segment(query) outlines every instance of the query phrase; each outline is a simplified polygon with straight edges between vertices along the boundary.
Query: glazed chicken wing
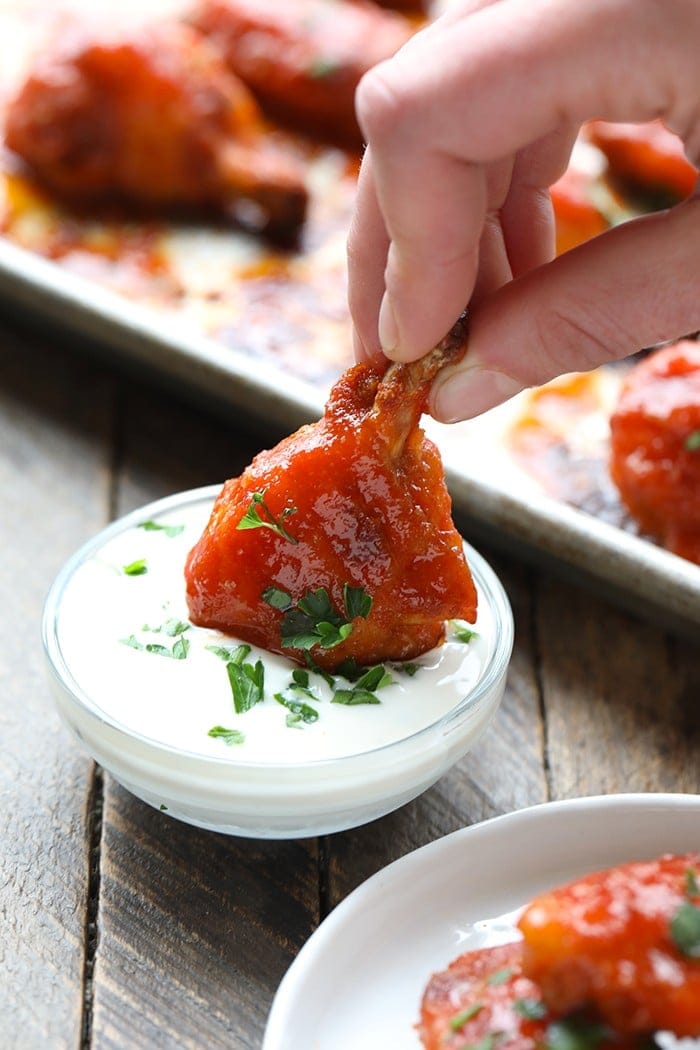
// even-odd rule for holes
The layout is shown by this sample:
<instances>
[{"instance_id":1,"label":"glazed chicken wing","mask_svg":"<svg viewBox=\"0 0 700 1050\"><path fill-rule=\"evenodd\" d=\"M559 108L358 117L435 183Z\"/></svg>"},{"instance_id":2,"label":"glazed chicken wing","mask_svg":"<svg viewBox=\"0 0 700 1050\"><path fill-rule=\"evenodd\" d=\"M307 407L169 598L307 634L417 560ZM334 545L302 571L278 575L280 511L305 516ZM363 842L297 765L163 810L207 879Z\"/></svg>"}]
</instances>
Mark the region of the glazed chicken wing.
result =
<instances>
[{"instance_id":1,"label":"glazed chicken wing","mask_svg":"<svg viewBox=\"0 0 700 1050\"><path fill-rule=\"evenodd\" d=\"M257 104L204 38L191 28L171 21L137 28L90 31L73 27L38 60L7 114L6 142L50 188L72 201L87 202L119 197L150 208L195 207L211 208L281 237L293 238L304 219L307 197L301 166L268 143L260 129Z\"/></svg>"},{"instance_id":2,"label":"glazed chicken wing","mask_svg":"<svg viewBox=\"0 0 700 1050\"><path fill-rule=\"evenodd\" d=\"M193 17L194 23L219 46L234 73L246 83L272 117L301 130L344 146L359 147L363 142L354 111L355 90L362 75L374 65L394 54L411 36L414 26L399 14L381 9L367 0L241 0L202 0Z\"/></svg>"},{"instance_id":3,"label":"glazed chicken wing","mask_svg":"<svg viewBox=\"0 0 700 1050\"><path fill-rule=\"evenodd\" d=\"M361 665L410 659L441 642L447 618L475 619L476 593L459 538L451 519L451 507L438 451L418 426L431 382L439 366L463 353L464 333L460 325L428 357L411 365L392 365L385 375L367 365L351 368L333 388L323 419L300 429L271 450L259 454L241 476L225 484L201 539L189 555L186 572L189 613L195 624L216 628L261 647L303 660L305 650L321 666L332 671L350 657Z\"/></svg>"},{"instance_id":4,"label":"glazed chicken wing","mask_svg":"<svg viewBox=\"0 0 700 1050\"><path fill-rule=\"evenodd\" d=\"M656 861L633 863L590 875L535 899L527 908L518 923L524 936L523 972L540 987L542 997L550 1009L563 1012L583 1007L595 1007L602 1019L623 1035L668 1030L680 1036L700 1036L700 853L684 856L668 856Z\"/></svg>"},{"instance_id":5,"label":"glazed chicken wing","mask_svg":"<svg viewBox=\"0 0 700 1050\"><path fill-rule=\"evenodd\" d=\"M682 340L652 354L634 367L626 379L615 411L611 419L611 475L625 504L644 530L662 541L667 548L683 557L700 564L700 341Z\"/></svg>"}]
</instances>

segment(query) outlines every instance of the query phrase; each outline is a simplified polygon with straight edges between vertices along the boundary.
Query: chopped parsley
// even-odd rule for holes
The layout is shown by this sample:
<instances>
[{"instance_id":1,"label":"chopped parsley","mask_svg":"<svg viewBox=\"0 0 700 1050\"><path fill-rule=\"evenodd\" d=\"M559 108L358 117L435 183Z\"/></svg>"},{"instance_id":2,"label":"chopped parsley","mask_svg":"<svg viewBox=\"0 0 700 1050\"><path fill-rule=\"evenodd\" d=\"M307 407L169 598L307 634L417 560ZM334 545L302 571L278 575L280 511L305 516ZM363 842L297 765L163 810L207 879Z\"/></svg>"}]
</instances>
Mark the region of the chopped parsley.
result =
<instances>
[{"instance_id":1,"label":"chopped parsley","mask_svg":"<svg viewBox=\"0 0 700 1050\"><path fill-rule=\"evenodd\" d=\"M600 1023L588 1021L580 1017L573 1017L548 1024L544 1045L547 1050L596 1050L603 1042L612 1038L612 1031L605 1025Z\"/></svg>"},{"instance_id":2,"label":"chopped parsley","mask_svg":"<svg viewBox=\"0 0 700 1050\"><path fill-rule=\"evenodd\" d=\"M205 646L206 650L211 652L218 657L228 663L230 662L240 664L244 661L251 651L251 646L247 644L243 643L236 646L228 646L209 645Z\"/></svg>"},{"instance_id":3,"label":"chopped parsley","mask_svg":"<svg viewBox=\"0 0 700 1050\"><path fill-rule=\"evenodd\" d=\"M162 531L168 538L173 538L181 534L184 531L185 525L174 525L160 524L152 520L144 521L137 526L145 531Z\"/></svg>"},{"instance_id":4,"label":"chopped parsley","mask_svg":"<svg viewBox=\"0 0 700 1050\"><path fill-rule=\"evenodd\" d=\"M146 559L142 558L134 561L122 567L122 572L128 576L138 576L146 574L148 570Z\"/></svg>"},{"instance_id":5,"label":"chopped parsley","mask_svg":"<svg viewBox=\"0 0 700 1050\"><path fill-rule=\"evenodd\" d=\"M487 984L491 986L498 986L504 984L513 977L514 971L510 968L504 968L494 972L487 980Z\"/></svg>"},{"instance_id":6,"label":"chopped parsley","mask_svg":"<svg viewBox=\"0 0 700 1050\"><path fill-rule=\"evenodd\" d=\"M243 516L236 526L236 530L244 530L262 528L267 528L293 544L297 544L298 540L288 532L283 523L285 519L297 512L297 507L286 507L279 515L275 515L266 503L264 491L252 493L251 503Z\"/></svg>"},{"instance_id":7,"label":"chopped parsley","mask_svg":"<svg viewBox=\"0 0 700 1050\"><path fill-rule=\"evenodd\" d=\"M299 720L307 724L311 724L317 721L319 717L318 711L314 708L305 702L288 695L288 690L283 693L275 693L274 698L277 702L286 708L293 718L287 718L287 725L296 726Z\"/></svg>"},{"instance_id":8,"label":"chopped parsley","mask_svg":"<svg viewBox=\"0 0 700 1050\"><path fill-rule=\"evenodd\" d=\"M470 629L461 621L457 620L450 620L448 622L452 639L467 644L474 638L478 636L477 632Z\"/></svg>"},{"instance_id":9,"label":"chopped parsley","mask_svg":"<svg viewBox=\"0 0 700 1050\"><path fill-rule=\"evenodd\" d=\"M525 1019L532 1020L540 1020L547 1016L548 1010L545 1004L540 1000L529 997L516 998L513 1003L513 1009L517 1014Z\"/></svg>"},{"instance_id":10,"label":"chopped parsley","mask_svg":"<svg viewBox=\"0 0 700 1050\"><path fill-rule=\"evenodd\" d=\"M189 641L182 636L178 637L171 648L165 645L158 643L143 643L133 634L126 638L120 639L121 643L137 650L178 660L182 660L187 657L189 650Z\"/></svg>"},{"instance_id":11,"label":"chopped parsley","mask_svg":"<svg viewBox=\"0 0 700 1050\"><path fill-rule=\"evenodd\" d=\"M284 613L280 625L281 646L308 650L318 645L322 648L331 648L341 643L352 633L353 627L351 620L358 616L366 617L371 609L372 599L362 588L350 587L347 583L344 588L344 612L339 611L332 603L326 589L322 587L308 592L295 603L289 594L272 586L263 592L262 598L267 604Z\"/></svg>"},{"instance_id":12,"label":"chopped parsley","mask_svg":"<svg viewBox=\"0 0 700 1050\"><path fill-rule=\"evenodd\" d=\"M377 690L393 683L393 677L385 671L384 665L379 664L366 670L351 689L335 689L331 702L352 706L362 704L377 704L381 702L375 694Z\"/></svg>"},{"instance_id":13,"label":"chopped parsley","mask_svg":"<svg viewBox=\"0 0 700 1050\"><path fill-rule=\"evenodd\" d=\"M698 876L696 870L691 868L685 872L685 893L688 898L700 896L700 884L698 881Z\"/></svg>"},{"instance_id":14,"label":"chopped parsley","mask_svg":"<svg viewBox=\"0 0 700 1050\"><path fill-rule=\"evenodd\" d=\"M462 1028L466 1022L475 1017L483 1008L483 1002L477 1002L463 1011L453 1016L449 1022L450 1029L455 1032Z\"/></svg>"},{"instance_id":15,"label":"chopped parsley","mask_svg":"<svg viewBox=\"0 0 700 1050\"><path fill-rule=\"evenodd\" d=\"M155 627L144 624L141 631L152 633L162 633L170 637L176 637L183 634L190 629L190 623L182 621L175 618L170 618L159 626Z\"/></svg>"},{"instance_id":16,"label":"chopped parsley","mask_svg":"<svg viewBox=\"0 0 700 1050\"><path fill-rule=\"evenodd\" d=\"M323 79L331 76L340 70L340 64L334 59L330 57L318 56L312 62L308 69L309 76L314 79Z\"/></svg>"},{"instance_id":17,"label":"chopped parsley","mask_svg":"<svg viewBox=\"0 0 700 1050\"><path fill-rule=\"evenodd\" d=\"M420 668L420 665L415 663L398 663L393 665L398 672L408 675L408 676L413 678Z\"/></svg>"},{"instance_id":18,"label":"chopped parsley","mask_svg":"<svg viewBox=\"0 0 700 1050\"><path fill-rule=\"evenodd\" d=\"M696 959L700 958L700 908L690 901L684 901L677 909L670 923L670 931L671 937L677 948L684 956Z\"/></svg>"},{"instance_id":19,"label":"chopped parsley","mask_svg":"<svg viewBox=\"0 0 700 1050\"><path fill-rule=\"evenodd\" d=\"M222 740L228 746L239 745L245 742L245 736L240 730L228 728L218 725L216 725L209 730L207 735L213 738Z\"/></svg>"},{"instance_id":20,"label":"chopped parsley","mask_svg":"<svg viewBox=\"0 0 700 1050\"><path fill-rule=\"evenodd\" d=\"M264 699L264 666L261 660L257 660L254 664L247 662L242 659L237 662L231 661L226 662L226 668L231 688L235 712L242 715Z\"/></svg>"},{"instance_id":21,"label":"chopped parsley","mask_svg":"<svg viewBox=\"0 0 700 1050\"><path fill-rule=\"evenodd\" d=\"M688 451L700 451L700 429L694 431L689 434L685 441L685 449Z\"/></svg>"},{"instance_id":22,"label":"chopped parsley","mask_svg":"<svg viewBox=\"0 0 700 1050\"><path fill-rule=\"evenodd\" d=\"M164 804L160 804L159 809L163 812L168 811L168 807Z\"/></svg>"},{"instance_id":23,"label":"chopped parsley","mask_svg":"<svg viewBox=\"0 0 700 1050\"><path fill-rule=\"evenodd\" d=\"M307 650L304 654L305 660L310 671L322 677L332 690L335 686L335 678L318 665L313 659Z\"/></svg>"}]
</instances>

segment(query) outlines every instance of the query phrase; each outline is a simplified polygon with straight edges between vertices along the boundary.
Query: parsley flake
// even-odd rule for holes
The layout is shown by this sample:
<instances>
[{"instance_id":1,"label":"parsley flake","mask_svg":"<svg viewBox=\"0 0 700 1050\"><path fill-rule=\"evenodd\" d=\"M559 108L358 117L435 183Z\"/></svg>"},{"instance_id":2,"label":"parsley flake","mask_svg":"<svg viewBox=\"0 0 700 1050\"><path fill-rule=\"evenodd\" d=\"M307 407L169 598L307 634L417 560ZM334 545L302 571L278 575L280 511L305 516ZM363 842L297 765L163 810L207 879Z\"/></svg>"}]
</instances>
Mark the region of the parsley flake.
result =
<instances>
[{"instance_id":1,"label":"parsley flake","mask_svg":"<svg viewBox=\"0 0 700 1050\"><path fill-rule=\"evenodd\" d=\"M274 587L266 589L261 596L264 602L284 613L280 625L281 646L308 650L318 645L322 648L331 648L343 642L352 632L353 626L350 620L364 613L360 610L371 611L372 598L361 588L353 588L346 584L344 588L344 614L333 605L326 589L322 587L309 591L294 604L289 594Z\"/></svg>"},{"instance_id":2,"label":"parsley flake","mask_svg":"<svg viewBox=\"0 0 700 1050\"><path fill-rule=\"evenodd\" d=\"M225 664L231 688L235 712L242 715L264 699L264 666L261 660L257 660L255 664L244 662L242 658L239 662L230 661Z\"/></svg>"},{"instance_id":3,"label":"parsley flake","mask_svg":"<svg viewBox=\"0 0 700 1050\"><path fill-rule=\"evenodd\" d=\"M181 534L184 531L185 525L174 525L160 524L152 520L144 521L137 526L145 531L162 531L168 538L173 538Z\"/></svg>"},{"instance_id":4,"label":"parsley flake","mask_svg":"<svg viewBox=\"0 0 700 1050\"><path fill-rule=\"evenodd\" d=\"M227 728L220 725L216 725L209 730L207 735L213 738L222 740L228 746L239 745L245 742L245 736L240 730L236 729Z\"/></svg>"},{"instance_id":5,"label":"parsley flake","mask_svg":"<svg viewBox=\"0 0 700 1050\"><path fill-rule=\"evenodd\" d=\"M133 634L119 641L123 644L137 650L178 660L182 660L187 657L189 650L189 641L182 636L178 637L171 649L159 643L150 643L144 644Z\"/></svg>"},{"instance_id":6,"label":"parsley flake","mask_svg":"<svg viewBox=\"0 0 700 1050\"><path fill-rule=\"evenodd\" d=\"M462 1028L466 1022L475 1017L483 1008L483 1002L478 1002L452 1017L449 1022L450 1029L455 1032Z\"/></svg>"},{"instance_id":7,"label":"parsley flake","mask_svg":"<svg viewBox=\"0 0 700 1050\"><path fill-rule=\"evenodd\" d=\"M547 1050L595 1050L605 1041L613 1037L611 1031L606 1025L573 1017L564 1020L552 1022L547 1028L544 1045Z\"/></svg>"},{"instance_id":8,"label":"parsley flake","mask_svg":"<svg viewBox=\"0 0 700 1050\"><path fill-rule=\"evenodd\" d=\"M685 450L694 452L700 450L700 429L694 431L689 434L685 441Z\"/></svg>"},{"instance_id":9,"label":"parsley flake","mask_svg":"<svg viewBox=\"0 0 700 1050\"><path fill-rule=\"evenodd\" d=\"M134 561L122 567L122 572L128 576L140 576L146 574L148 571L146 559L142 558Z\"/></svg>"},{"instance_id":10,"label":"parsley flake","mask_svg":"<svg viewBox=\"0 0 700 1050\"><path fill-rule=\"evenodd\" d=\"M545 1018L548 1012L546 1005L540 1000L529 997L516 998L513 1003L513 1008L515 1012L525 1019L532 1020L539 1020Z\"/></svg>"},{"instance_id":11,"label":"parsley flake","mask_svg":"<svg viewBox=\"0 0 700 1050\"><path fill-rule=\"evenodd\" d=\"M279 515L275 515L266 503L264 491L252 493L251 503L243 516L236 526L236 530L244 530L262 528L267 528L293 544L298 544L298 539L289 533L283 524L284 519L297 512L297 507L286 507Z\"/></svg>"},{"instance_id":12,"label":"parsley flake","mask_svg":"<svg viewBox=\"0 0 700 1050\"><path fill-rule=\"evenodd\" d=\"M466 626L462 621L456 620L450 620L449 625L452 639L463 643L468 644L473 638L478 637L477 633Z\"/></svg>"},{"instance_id":13,"label":"parsley flake","mask_svg":"<svg viewBox=\"0 0 700 1050\"><path fill-rule=\"evenodd\" d=\"M494 972L487 980L487 984L491 986L496 986L504 984L513 977L514 971L510 968L504 968Z\"/></svg>"},{"instance_id":14,"label":"parsley flake","mask_svg":"<svg viewBox=\"0 0 700 1050\"><path fill-rule=\"evenodd\" d=\"M685 901L679 905L670 923L670 935L676 946L684 956L695 959L700 958L700 908L689 901Z\"/></svg>"},{"instance_id":15,"label":"parsley flake","mask_svg":"<svg viewBox=\"0 0 700 1050\"><path fill-rule=\"evenodd\" d=\"M155 627L144 624L141 631L152 633L163 633L170 637L176 637L183 634L191 628L188 622L178 620L177 618L170 618L160 625Z\"/></svg>"},{"instance_id":16,"label":"parsley flake","mask_svg":"<svg viewBox=\"0 0 700 1050\"><path fill-rule=\"evenodd\" d=\"M236 646L227 646L209 645L205 646L206 650L211 652L218 657L228 663L242 664L251 651L251 646L247 644L243 643Z\"/></svg>"},{"instance_id":17,"label":"parsley flake","mask_svg":"<svg viewBox=\"0 0 700 1050\"><path fill-rule=\"evenodd\" d=\"M306 703L300 700L291 697L286 693L274 693L274 699L288 710L295 719L292 725L297 725L299 719L308 725L318 721L319 715L317 710ZM287 724L290 724L288 719Z\"/></svg>"},{"instance_id":18,"label":"parsley flake","mask_svg":"<svg viewBox=\"0 0 700 1050\"><path fill-rule=\"evenodd\" d=\"M685 893L688 898L700 896L700 884L697 873L695 869L689 868L685 874Z\"/></svg>"},{"instance_id":19,"label":"parsley flake","mask_svg":"<svg viewBox=\"0 0 700 1050\"><path fill-rule=\"evenodd\" d=\"M382 701L375 695L377 690L394 683L393 677L387 673L383 665L377 665L365 671L357 680L354 686L350 689L335 689L331 702L352 706L362 704L378 704Z\"/></svg>"}]
</instances>

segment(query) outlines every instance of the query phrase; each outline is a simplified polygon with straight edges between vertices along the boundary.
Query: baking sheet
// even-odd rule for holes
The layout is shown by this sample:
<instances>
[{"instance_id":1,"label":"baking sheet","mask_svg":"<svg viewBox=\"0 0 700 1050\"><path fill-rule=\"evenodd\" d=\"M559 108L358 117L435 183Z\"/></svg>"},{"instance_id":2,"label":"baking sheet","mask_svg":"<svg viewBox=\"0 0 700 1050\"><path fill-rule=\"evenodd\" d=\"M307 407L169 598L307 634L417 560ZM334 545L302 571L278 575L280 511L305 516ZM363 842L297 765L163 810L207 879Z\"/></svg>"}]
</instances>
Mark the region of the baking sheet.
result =
<instances>
[{"instance_id":1,"label":"baking sheet","mask_svg":"<svg viewBox=\"0 0 700 1050\"><path fill-rule=\"evenodd\" d=\"M253 238L221 227L154 222L146 224L120 218L102 222L61 211L32 184L17 178L6 156L2 168L6 235L0 239L0 297L14 308L84 337L97 352L106 352L122 363L148 370L216 407L235 407L290 429L319 415L332 380L351 359L344 286L344 240L353 187L352 161L336 151L312 149L308 154L313 206L300 251L292 255L276 253ZM621 528L550 497L513 460L506 435L520 408L518 400L469 423L446 427L428 421L428 429L441 448L458 517L466 520L473 534L557 562L641 612L696 634L700 619L700 568ZM26 11L43 10L27 0L0 0L0 59L27 29ZM0 103L21 68L18 45L0 84ZM166 260L167 266L153 266L153 260Z\"/></svg>"}]
</instances>

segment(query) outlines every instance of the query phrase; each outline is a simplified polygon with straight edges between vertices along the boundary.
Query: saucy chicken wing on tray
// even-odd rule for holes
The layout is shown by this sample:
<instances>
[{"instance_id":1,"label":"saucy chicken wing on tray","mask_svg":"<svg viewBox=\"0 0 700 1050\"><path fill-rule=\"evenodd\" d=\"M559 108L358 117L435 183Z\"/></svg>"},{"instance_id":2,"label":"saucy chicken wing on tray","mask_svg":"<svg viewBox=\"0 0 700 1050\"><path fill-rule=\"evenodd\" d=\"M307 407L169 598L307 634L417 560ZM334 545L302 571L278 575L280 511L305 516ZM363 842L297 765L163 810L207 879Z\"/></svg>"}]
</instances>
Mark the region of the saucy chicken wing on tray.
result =
<instances>
[{"instance_id":1,"label":"saucy chicken wing on tray","mask_svg":"<svg viewBox=\"0 0 700 1050\"><path fill-rule=\"evenodd\" d=\"M700 341L682 340L653 353L637 364L627 376L611 421L611 475L625 504L644 531L660 541L670 550L700 565Z\"/></svg>"},{"instance_id":2,"label":"saucy chicken wing on tray","mask_svg":"<svg viewBox=\"0 0 700 1050\"><path fill-rule=\"evenodd\" d=\"M297 160L276 148L262 131L256 102L207 41L188 25L172 21L126 28L69 28L37 59L23 87L8 109L5 143L33 169L43 182L64 198L82 203L118 197L150 208L193 207L211 209L241 219L278 236L294 237L304 219L307 201L303 169Z\"/></svg>"},{"instance_id":3,"label":"saucy chicken wing on tray","mask_svg":"<svg viewBox=\"0 0 700 1050\"><path fill-rule=\"evenodd\" d=\"M369 0L283 0L203 0L193 14L193 23L218 46L235 74L245 82L271 116L298 129L342 145L358 148L363 144L354 109L354 93L361 76L379 62L390 57L407 41L414 31L412 23L395 12L382 10Z\"/></svg>"},{"instance_id":4,"label":"saucy chicken wing on tray","mask_svg":"<svg viewBox=\"0 0 700 1050\"><path fill-rule=\"evenodd\" d=\"M642 1039L662 1030L681 1037L700 1035L700 853L677 856L667 855L655 861L631 863L586 876L537 898L526 907L518 923L524 940L462 954L445 970L433 975L424 993L418 1030L425 1050L492 1045L484 1040L497 1040L498 1050L553 1050L578 1047L594 1050L640 1048Z\"/></svg>"},{"instance_id":5,"label":"saucy chicken wing on tray","mask_svg":"<svg viewBox=\"0 0 700 1050\"><path fill-rule=\"evenodd\" d=\"M305 650L321 666L330 671L349 658L362 666L388 660L409 660L441 642L446 619L475 620L477 597L460 538L451 520L451 507L439 453L418 426L432 378L441 366L464 352L464 323L459 323L433 352L412 365L391 365L385 374L368 366L352 367L333 388L322 421L306 426L256 458L241 476L225 483L203 535L189 556L186 572L189 615L195 624L215 628L252 643L303 660Z\"/></svg>"}]
</instances>

